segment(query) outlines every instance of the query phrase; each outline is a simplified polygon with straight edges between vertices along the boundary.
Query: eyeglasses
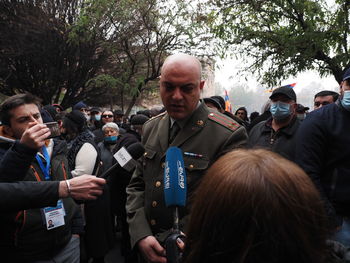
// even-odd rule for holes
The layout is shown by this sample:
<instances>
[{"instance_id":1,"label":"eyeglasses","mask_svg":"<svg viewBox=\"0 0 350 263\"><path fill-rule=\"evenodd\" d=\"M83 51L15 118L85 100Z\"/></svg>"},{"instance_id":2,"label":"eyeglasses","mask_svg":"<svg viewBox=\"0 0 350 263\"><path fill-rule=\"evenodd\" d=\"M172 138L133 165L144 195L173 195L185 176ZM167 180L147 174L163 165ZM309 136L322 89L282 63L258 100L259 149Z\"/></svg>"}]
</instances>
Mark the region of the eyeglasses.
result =
<instances>
[{"instance_id":1,"label":"eyeglasses","mask_svg":"<svg viewBox=\"0 0 350 263\"><path fill-rule=\"evenodd\" d=\"M102 115L102 118L113 118L113 115Z\"/></svg>"}]
</instances>

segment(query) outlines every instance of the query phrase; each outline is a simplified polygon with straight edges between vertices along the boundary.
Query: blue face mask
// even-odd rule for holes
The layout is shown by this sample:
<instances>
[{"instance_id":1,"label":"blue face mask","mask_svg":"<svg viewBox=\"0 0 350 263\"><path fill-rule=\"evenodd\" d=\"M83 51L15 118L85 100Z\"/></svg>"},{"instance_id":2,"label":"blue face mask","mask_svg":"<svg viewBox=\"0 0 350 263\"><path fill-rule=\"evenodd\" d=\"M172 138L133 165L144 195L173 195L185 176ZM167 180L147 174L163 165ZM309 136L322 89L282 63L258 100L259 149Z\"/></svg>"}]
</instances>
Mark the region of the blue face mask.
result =
<instances>
[{"instance_id":1,"label":"blue face mask","mask_svg":"<svg viewBox=\"0 0 350 263\"><path fill-rule=\"evenodd\" d=\"M288 118L292 113L290 108L290 104L279 101L275 102L272 102L270 107L270 111L272 115L272 117L276 120L282 120Z\"/></svg>"},{"instance_id":2,"label":"blue face mask","mask_svg":"<svg viewBox=\"0 0 350 263\"><path fill-rule=\"evenodd\" d=\"M115 144L118 139L118 137L116 136L106 136L108 137L104 137L104 141L109 144Z\"/></svg>"},{"instance_id":3,"label":"blue face mask","mask_svg":"<svg viewBox=\"0 0 350 263\"><path fill-rule=\"evenodd\" d=\"M94 115L94 117L96 121L100 121L101 119L101 115Z\"/></svg>"},{"instance_id":4,"label":"blue face mask","mask_svg":"<svg viewBox=\"0 0 350 263\"><path fill-rule=\"evenodd\" d=\"M342 106L347 110L350 111L350 90L345 90L347 91L344 91L343 97L341 101Z\"/></svg>"}]
</instances>

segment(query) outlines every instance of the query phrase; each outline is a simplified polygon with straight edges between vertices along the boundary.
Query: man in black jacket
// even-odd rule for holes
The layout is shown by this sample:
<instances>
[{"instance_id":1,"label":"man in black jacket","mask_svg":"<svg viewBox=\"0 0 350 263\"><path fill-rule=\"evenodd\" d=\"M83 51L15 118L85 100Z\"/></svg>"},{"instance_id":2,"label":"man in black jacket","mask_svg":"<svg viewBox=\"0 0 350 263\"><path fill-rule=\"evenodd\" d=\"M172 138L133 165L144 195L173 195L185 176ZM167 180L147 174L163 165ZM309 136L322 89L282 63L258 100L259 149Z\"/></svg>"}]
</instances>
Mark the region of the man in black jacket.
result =
<instances>
[{"instance_id":1,"label":"man in black jacket","mask_svg":"<svg viewBox=\"0 0 350 263\"><path fill-rule=\"evenodd\" d=\"M72 198L64 198L55 204L55 209L48 207L37 209L22 210L17 212L3 213L0 217L0 248L2 259L7 259L3 262L28 262L53 259L63 260L64 257L70 262L79 262L79 236L72 236L73 231L78 234L82 229L81 220L77 216L78 208ZM10 162L6 165L7 172L0 174L0 180L4 182L14 181L47 181L66 180L71 178L66 158L66 148L65 143L46 139L50 133L42 122L37 99L29 94L20 94L11 97L4 101L0 108L0 118L3 125L1 130L2 136L27 142L25 152L34 155L36 159L30 158L30 168L24 176L19 171L27 164L23 159L23 164L16 167L14 163ZM3 159L4 155L11 147L13 142L1 141L0 148L0 159ZM51 219L54 223L55 227L49 229L47 223Z\"/></svg>"},{"instance_id":2,"label":"man in black jacket","mask_svg":"<svg viewBox=\"0 0 350 263\"><path fill-rule=\"evenodd\" d=\"M295 161L295 143L296 133L299 127L300 122L296 117L296 95L293 89L288 87L282 87L275 89L270 97L271 101L270 111L273 117L257 124L253 127L249 134L248 147L259 147L269 149L292 161Z\"/></svg>"},{"instance_id":3,"label":"man in black jacket","mask_svg":"<svg viewBox=\"0 0 350 263\"><path fill-rule=\"evenodd\" d=\"M322 107L310 113L303 122L298 132L297 139L297 162L311 178L320 192L325 204L326 210L330 220L331 229L339 231L335 235L334 239L344 244L345 246L350 247L350 196L349 192L350 184L350 152L349 148L350 142L350 68L345 72L341 86L341 94L339 99L334 103Z\"/></svg>"}]
</instances>

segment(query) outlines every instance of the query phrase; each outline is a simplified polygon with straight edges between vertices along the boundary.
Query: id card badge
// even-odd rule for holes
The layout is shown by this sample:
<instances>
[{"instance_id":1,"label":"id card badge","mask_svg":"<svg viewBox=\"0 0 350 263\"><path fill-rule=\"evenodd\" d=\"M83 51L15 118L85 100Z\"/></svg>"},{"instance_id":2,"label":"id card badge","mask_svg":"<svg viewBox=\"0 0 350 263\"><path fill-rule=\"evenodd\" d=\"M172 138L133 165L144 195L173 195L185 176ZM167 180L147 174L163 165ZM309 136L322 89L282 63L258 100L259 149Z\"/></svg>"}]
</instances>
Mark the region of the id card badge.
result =
<instances>
[{"instance_id":1,"label":"id card badge","mask_svg":"<svg viewBox=\"0 0 350 263\"><path fill-rule=\"evenodd\" d=\"M65 209L64 209L62 200L60 200L57 202L57 206L53 207L47 207L43 208L44 216L45 214L45 219L47 230L51 230L61 226L65 225L65 221L64 219L65 213Z\"/></svg>"}]
</instances>

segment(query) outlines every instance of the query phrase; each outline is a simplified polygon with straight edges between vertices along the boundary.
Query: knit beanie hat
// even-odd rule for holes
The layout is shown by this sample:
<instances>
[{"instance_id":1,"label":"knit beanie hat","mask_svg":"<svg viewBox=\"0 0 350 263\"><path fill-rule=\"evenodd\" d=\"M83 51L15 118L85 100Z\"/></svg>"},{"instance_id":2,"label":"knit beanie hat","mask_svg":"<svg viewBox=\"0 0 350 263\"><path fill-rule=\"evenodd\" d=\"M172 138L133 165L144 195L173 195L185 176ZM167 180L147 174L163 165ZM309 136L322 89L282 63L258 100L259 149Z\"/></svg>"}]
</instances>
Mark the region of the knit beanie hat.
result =
<instances>
[{"instance_id":1,"label":"knit beanie hat","mask_svg":"<svg viewBox=\"0 0 350 263\"><path fill-rule=\"evenodd\" d=\"M79 110L83 108L87 108L87 105L83 102L81 101L77 103L73 106L73 108L71 109L75 110Z\"/></svg>"},{"instance_id":2,"label":"knit beanie hat","mask_svg":"<svg viewBox=\"0 0 350 263\"><path fill-rule=\"evenodd\" d=\"M84 114L78 110L73 110L73 111L65 115L65 118L69 119L72 122L79 128L83 127L84 126L86 122L86 118Z\"/></svg>"},{"instance_id":3,"label":"knit beanie hat","mask_svg":"<svg viewBox=\"0 0 350 263\"><path fill-rule=\"evenodd\" d=\"M131 122L130 120L131 125L142 125L147 121L150 119L150 118L142 114L136 114L138 115L134 115L131 120Z\"/></svg>"}]
</instances>

